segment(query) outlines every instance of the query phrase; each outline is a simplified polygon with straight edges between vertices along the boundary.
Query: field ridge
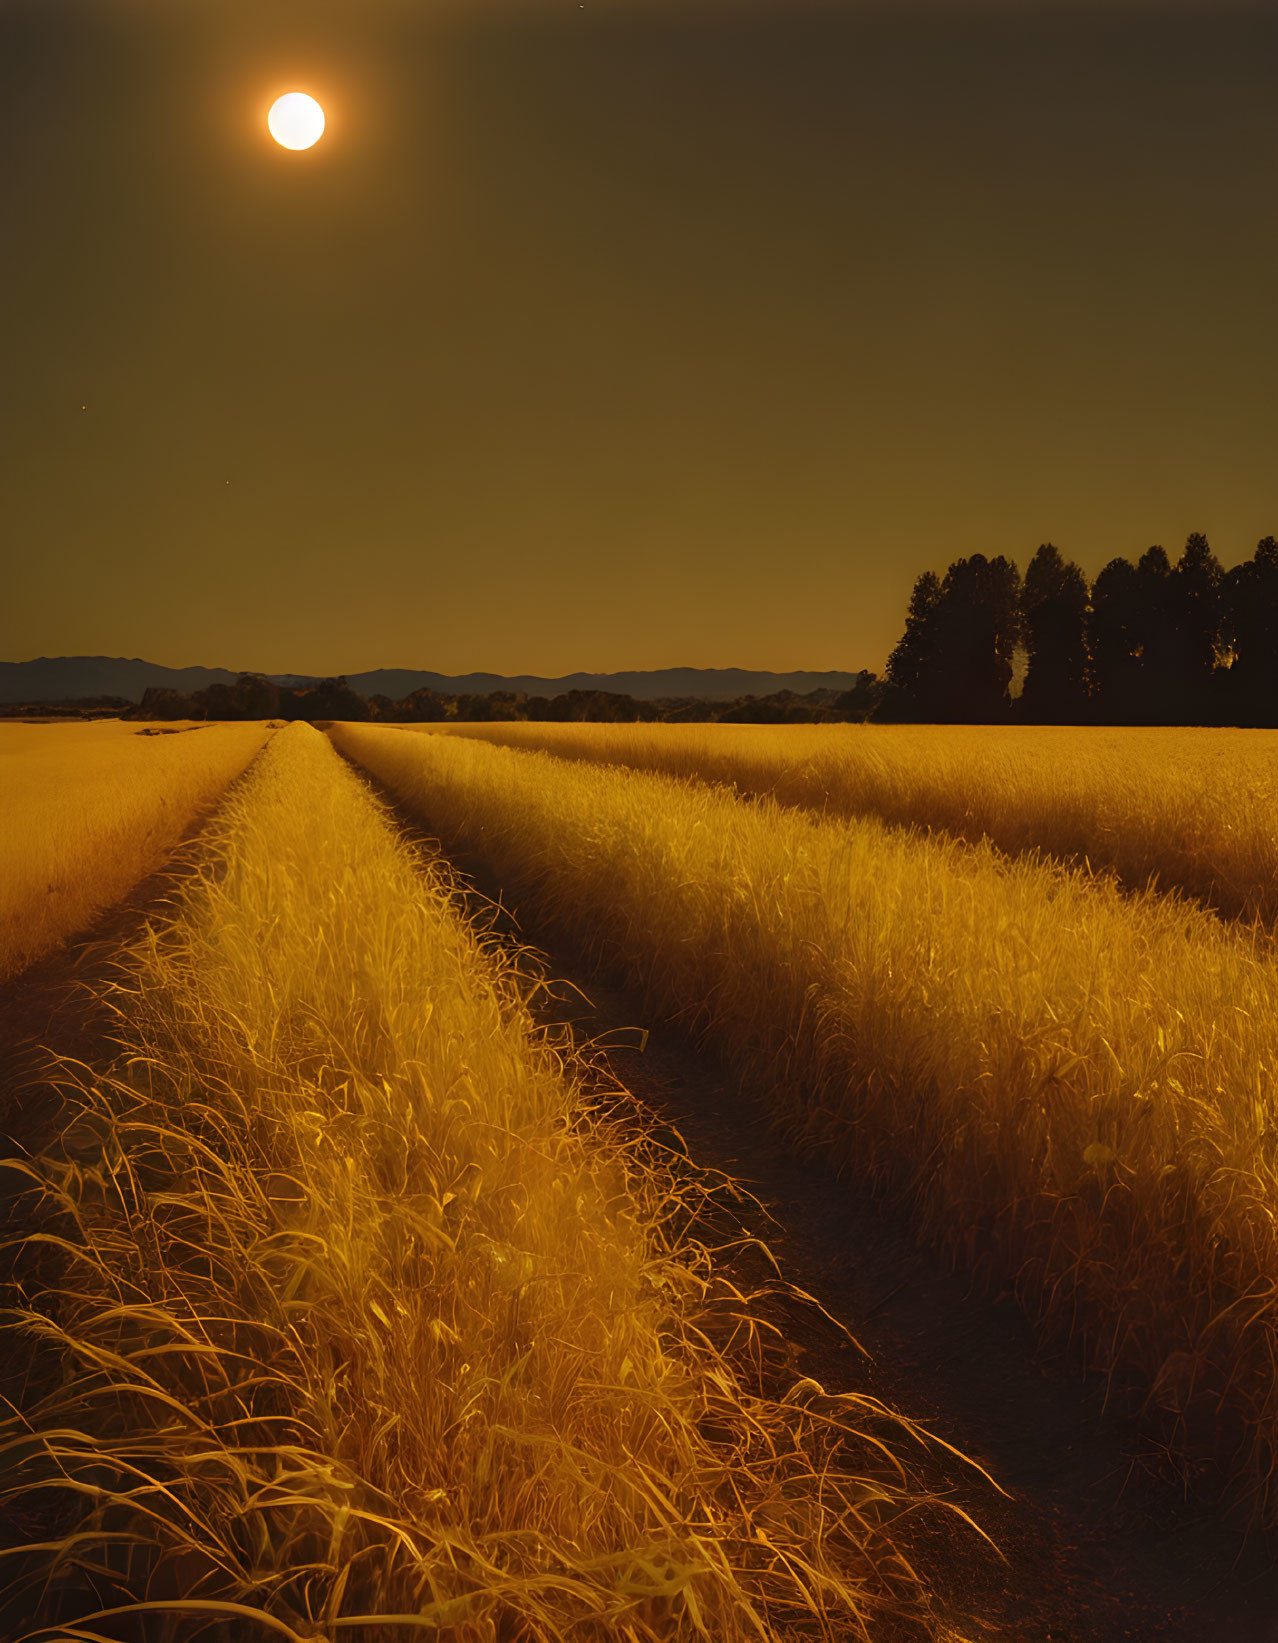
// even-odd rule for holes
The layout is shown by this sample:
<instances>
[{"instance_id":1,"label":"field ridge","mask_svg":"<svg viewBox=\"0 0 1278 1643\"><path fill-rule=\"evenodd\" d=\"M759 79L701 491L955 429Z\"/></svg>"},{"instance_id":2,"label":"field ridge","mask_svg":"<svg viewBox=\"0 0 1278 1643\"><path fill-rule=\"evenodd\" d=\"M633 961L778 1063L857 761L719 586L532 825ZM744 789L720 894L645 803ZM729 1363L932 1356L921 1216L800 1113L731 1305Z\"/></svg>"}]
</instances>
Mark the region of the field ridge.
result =
<instances>
[{"instance_id":1,"label":"field ridge","mask_svg":"<svg viewBox=\"0 0 1278 1643\"><path fill-rule=\"evenodd\" d=\"M1098 873L1113 873L1133 891L1152 886L1196 900L1229 918L1259 921L1272 931L1278 918L1278 733L1252 730L1104 729L847 725L831 727L677 726L494 723L425 728L431 733L469 736L516 748L538 748L558 756L707 781L753 798L765 797L828 817L875 817L895 825L942 833L972 843L991 843L1009 855L1039 854Z\"/></svg>"}]
</instances>

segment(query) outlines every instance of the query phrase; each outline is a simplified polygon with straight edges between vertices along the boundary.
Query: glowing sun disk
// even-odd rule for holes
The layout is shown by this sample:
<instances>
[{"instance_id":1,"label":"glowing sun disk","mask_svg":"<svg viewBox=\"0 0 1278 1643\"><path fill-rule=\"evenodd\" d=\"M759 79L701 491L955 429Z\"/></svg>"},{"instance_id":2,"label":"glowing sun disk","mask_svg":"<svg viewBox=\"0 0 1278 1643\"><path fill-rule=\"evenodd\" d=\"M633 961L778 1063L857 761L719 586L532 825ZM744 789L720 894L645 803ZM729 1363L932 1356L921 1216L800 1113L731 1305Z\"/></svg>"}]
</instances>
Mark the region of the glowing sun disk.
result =
<instances>
[{"instance_id":1,"label":"glowing sun disk","mask_svg":"<svg viewBox=\"0 0 1278 1643\"><path fill-rule=\"evenodd\" d=\"M325 118L323 110L317 101L305 93L293 92L282 96L273 104L268 115L268 127L275 141L285 148L300 150L312 147L319 139L325 129Z\"/></svg>"}]
</instances>

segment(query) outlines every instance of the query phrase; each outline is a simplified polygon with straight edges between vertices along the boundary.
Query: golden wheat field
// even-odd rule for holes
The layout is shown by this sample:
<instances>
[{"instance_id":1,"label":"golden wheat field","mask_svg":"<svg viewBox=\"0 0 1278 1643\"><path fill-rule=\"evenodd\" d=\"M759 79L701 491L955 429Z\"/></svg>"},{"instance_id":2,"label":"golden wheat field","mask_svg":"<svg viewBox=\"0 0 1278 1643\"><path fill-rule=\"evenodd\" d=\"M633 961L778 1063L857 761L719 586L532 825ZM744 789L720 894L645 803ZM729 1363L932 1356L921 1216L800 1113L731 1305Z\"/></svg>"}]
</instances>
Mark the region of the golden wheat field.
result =
<instances>
[{"instance_id":1,"label":"golden wheat field","mask_svg":"<svg viewBox=\"0 0 1278 1643\"><path fill-rule=\"evenodd\" d=\"M926 1480L940 1444L909 1410L812 1380L714 1238L711 1178L668 1146L624 1090L601 1104L569 1040L537 1024L538 962L488 927L452 861L517 897L526 924L622 982L765 1097L776 1137L803 1160L819 1152L858 1196L881 1198L987 1288L1007 1287L1041 1336L1105 1376L1190 1489L1208 1461L1228 1490L1204 1503L1268 1533L1278 1527L1278 1123L1278 987L1261 798L1274 778L1269 740L1076 731L984 739L975 731L679 727L458 727L462 734L300 722L139 737L125 724L0 728L11 835L3 883L9 978L168 860L168 898L120 945L95 997L111 1022L90 1062L53 1054L39 1078L61 1103L56 1142L0 1171L10 1228L0 1418L0 1636L39 1639L441 1639L445 1643L684 1643L684 1639L968 1643L997 1633L914 1556L922 1523L965 1563L991 1552L979 1526ZM1232 821L1211 834L1209 784Z\"/></svg>"},{"instance_id":2,"label":"golden wheat field","mask_svg":"<svg viewBox=\"0 0 1278 1643\"><path fill-rule=\"evenodd\" d=\"M925 1509L956 1516L910 1482L909 1457L927 1438L873 1398L833 1394L792 1372L781 1396L760 1384L765 1328L690 1230L703 1189L632 1126L588 1109L569 1063L532 1029L518 962L479 943L460 912L446 868L407 847L386 812L319 733L302 723L278 732L210 826L167 918L122 952L109 997L118 1014L116 1053L107 1066L56 1068L68 1106L62 1139L45 1157L15 1164L38 1207L35 1262L9 1320L9 1341L27 1357L22 1401L0 1423L11 1552L0 1567L0 1619L33 1612L60 1637L163 1616L167 1635L391 1638L407 1627L452 1639L957 1638L893 1538L896 1521Z\"/></svg>"},{"instance_id":3,"label":"golden wheat field","mask_svg":"<svg viewBox=\"0 0 1278 1643\"><path fill-rule=\"evenodd\" d=\"M837 821L692 781L498 747L485 741L351 725L334 732L338 746L368 769L446 842L533 897L538 916L631 980L775 1096L777 1128L796 1145L819 1148L864 1181L907 1198L920 1229L1010 1285L1044 1334L1067 1337L1118 1386L1135 1390L1159 1418L1167 1446L1191 1468L1206 1454L1225 1458L1237 1494L1261 1521L1274 1521L1278 1402L1278 1141L1272 1090L1278 1059L1278 967L1260 930L1229 924L1181 898L1134 892L1057 865L865 818Z\"/></svg>"},{"instance_id":4,"label":"golden wheat field","mask_svg":"<svg viewBox=\"0 0 1278 1643\"><path fill-rule=\"evenodd\" d=\"M1278 923L1278 732L1240 729L837 725L822 726L523 724L421 727L584 759L714 781L741 793L844 818L866 816L975 841L987 839L1009 854L1036 850L1096 870L1111 870L1133 887L1154 881L1234 916Z\"/></svg>"},{"instance_id":5,"label":"golden wheat field","mask_svg":"<svg viewBox=\"0 0 1278 1643\"><path fill-rule=\"evenodd\" d=\"M45 725L11 722L0 727L0 983L50 951L161 864L193 821L208 809L263 745L268 732L262 724L209 725L170 734L141 734L139 725L115 721Z\"/></svg>"}]
</instances>

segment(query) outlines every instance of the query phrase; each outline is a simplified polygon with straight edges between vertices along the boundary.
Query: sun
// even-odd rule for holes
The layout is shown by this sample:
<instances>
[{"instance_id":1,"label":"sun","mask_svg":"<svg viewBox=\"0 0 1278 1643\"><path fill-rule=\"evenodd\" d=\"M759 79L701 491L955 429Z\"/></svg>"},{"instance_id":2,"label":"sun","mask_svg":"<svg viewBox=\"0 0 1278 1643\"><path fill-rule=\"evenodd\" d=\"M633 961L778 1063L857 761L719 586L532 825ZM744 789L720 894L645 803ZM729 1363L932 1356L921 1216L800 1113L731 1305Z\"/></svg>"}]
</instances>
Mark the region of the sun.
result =
<instances>
[{"instance_id":1,"label":"sun","mask_svg":"<svg viewBox=\"0 0 1278 1643\"><path fill-rule=\"evenodd\" d=\"M325 115L319 103L306 93L292 92L282 96L273 104L268 115L268 127L273 138L283 147L294 150L308 149L318 141L325 128Z\"/></svg>"}]
</instances>

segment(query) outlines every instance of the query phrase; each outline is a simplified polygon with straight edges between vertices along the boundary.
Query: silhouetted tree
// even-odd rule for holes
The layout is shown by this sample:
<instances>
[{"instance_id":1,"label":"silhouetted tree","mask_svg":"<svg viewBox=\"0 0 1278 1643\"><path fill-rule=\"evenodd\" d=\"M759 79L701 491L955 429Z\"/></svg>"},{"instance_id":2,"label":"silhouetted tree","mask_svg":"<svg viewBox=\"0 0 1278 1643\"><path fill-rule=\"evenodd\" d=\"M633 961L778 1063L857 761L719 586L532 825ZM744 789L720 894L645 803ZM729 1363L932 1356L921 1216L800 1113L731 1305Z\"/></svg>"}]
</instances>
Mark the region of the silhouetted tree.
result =
<instances>
[{"instance_id":1,"label":"silhouetted tree","mask_svg":"<svg viewBox=\"0 0 1278 1643\"><path fill-rule=\"evenodd\" d=\"M1191 534L1172 574L1169 600L1175 675L1169 683L1165 717L1176 723L1209 723L1213 717L1212 686L1220 645L1221 622L1220 591L1224 573L1202 532Z\"/></svg>"},{"instance_id":2,"label":"silhouetted tree","mask_svg":"<svg viewBox=\"0 0 1278 1643\"><path fill-rule=\"evenodd\" d=\"M838 695L834 704L835 710L850 717L864 719L874 712L884 697L884 685L872 670L860 670L854 687Z\"/></svg>"},{"instance_id":3,"label":"silhouetted tree","mask_svg":"<svg viewBox=\"0 0 1278 1643\"><path fill-rule=\"evenodd\" d=\"M1114 559L1102 570L1093 587L1088 635L1093 685L1093 716L1103 722L1143 724L1169 722L1180 717L1185 668L1178 615L1180 590L1166 552L1160 545L1153 545L1141 557L1134 568L1127 560Z\"/></svg>"},{"instance_id":4,"label":"silhouetted tree","mask_svg":"<svg viewBox=\"0 0 1278 1643\"><path fill-rule=\"evenodd\" d=\"M1175 593L1172 568L1168 557L1161 545L1152 545L1139 559L1136 565L1138 658L1135 693L1130 716L1133 723L1165 723L1176 716L1171 707L1179 692L1180 659L1175 610Z\"/></svg>"},{"instance_id":5,"label":"silhouetted tree","mask_svg":"<svg viewBox=\"0 0 1278 1643\"><path fill-rule=\"evenodd\" d=\"M910 599L904 633L888 659L883 698L876 716L887 719L930 718L929 709L940 685L937 655L936 612L940 597L940 581L934 572L928 571L917 577Z\"/></svg>"},{"instance_id":6,"label":"silhouetted tree","mask_svg":"<svg viewBox=\"0 0 1278 1643\"><path fill-rule=\"evenodd\" d=\"M718 721L722 723L775 724L785 722L786 705L773 697L758 698L752 695L748 695L740 700L724 706L719 710Z\"/></svg>"},{"instance_id":7,"label":"silhouetted tree","mask_svg":"<svg viewBox=\"0 0 1278 1643\"><path fill-rule=\"evenodd\" d=\"M633 698L622 693L574 689L553 698L554 718L575 722L633 722L649 715L641 713L639 703Z\"/></svg>"},{"instance_id":8,"label":"silhouetted tree","mask_svg":"<svg viewBox=\"0 0 1278 1643\"><path fill-rule=\"evenodd\" d=\"M1027 568L1022 591L1023 642L1028 656L1028 665L1020 700L1020 715L1032 722L1077 722L1086 712L1088 586L1080 567L1065 559L1052 543L1041 544Z\"/></svg>"},{"instance_id":9,"label":"silhouetted tree","mask_svg":"<svg viewBox=\"0 0 1278 1643\"><path fill-rule=\"evenodd\" d=\"M1260 540L1252 559L1232 568L1223 579L1221 591L1221 639L1232 655L1225 683L1224 700L1231 722L1254 726L1278 726L1278 543L1272 535Z\"/></svg>"},{"instance_id":10,"label":"silhouetted tree","mask_svg":"<svg viewBox=\"0 0 1278 1643\"><path fill-rule=\"evenodd\" d=\"M238 716L249 720L266 720L276 717L279 704L279 687L263 676L252 674L241 674L231 689L231 693L238 711Z\"/></svg>"},{"instance_id":11,"label":"silhouetted tree","mask_svg":"<svg viewBox=\"0 0 1278 1643\"><path fill-rule=\"evenodd\" d=\"M195 717L217 720L237 720L270 719L279 715L281 689L263 676L242 673L233 684L216 682L196 692L191 699Z\"/></svg>"},{"instance_id":12,"label":"silhouetted tree","mask_svg":"<svg viewBox=\"0 0 1278 1643\"><path fill-rule=\"evenodd\" d=\"M293 687L280 686L278 696L277 717L288 721L306 720L310 715L310 695L309 691Z\"/></svg>"},{"instance_id":13,"label":"silhouetted tree","mask_svg":"<svg viewBox=\"0 0 1278 1643\"><path fill-rule=\"evenodd\" d=\"M372 717L368 702L350 687L346 677L325 678L303 694L306 718L314 720L364 721Z\"/></svg>"},{"instance_id":14,"label":"silhouetted tree","mask_svg":"<svg viewBox=\"0 0 1278 1643\"><path fill-rule=\"evenodd\" d=\"M1016 566L1002 555L992 559L980 554L952 562L941 582L930 571L917 579L911 598L905 632L889 658L884 699L878 718L951 722L994 722L1007 717L1013 654L1021 635L1020 576Z\"/></svg>"},{"instance_id":15,"label":"silhouetted tree","mask_svg":"<svg viewBox=\"0 0 1278 1643\"><path fill-rule=\"evenodd\" d=\"M951 563L943 580L934 616L936 643L936 672L932 718L953 722L996 722L1007 717L1013 653L1021 637L1021 578L1016 566L1003 555L990 559L978 554Z\"/></svg>"},{"instance_id":16,"label":"silhouetted tree","mask_svg":"<svg viewBox=\"0 0 1278 1643\"><path fill-rule=\"evenodd\" d=\"M126 716L132 718L158 720L200 719L203 715L203 710L193 698L166 687L146 687L141 703L134 709L130 710Z\"/></svg>"},{"instance_id":17,"label":"silhouetted tree","mask_svg":"<svg viewBox=\"0 0 1278 1643\"><path fill-rule=\"evenodd\" d=\"M456 698L456 718L463 722L511 721L521 718L515 694L510 692L492 692L460 695Z\"/></svg>"},{"instance_id":18,"label":"silhouetted tree","mask_svg":"<svg viewBox=\"0 0 1278 1643\"><path fill-rule=\"evenodd\" d=\"M1093 695L1093 716L1104 722L1127 722L1134 711L1139 697L1139 680L1145 630L1136 568L1126 559L1114 558L1101 570L1093 586L1087 630Z\"/></svg>"},{"instance_id":19,"label":"silhouetted tree","mask_svg":"<svg viewBox=\"0 0 1278 1643\"><path fill-rule=\"evenodd\" d=\"M398 716L413 722L440 722L448 716L448 705L451 698L433 691L426 687L422 687L397 704Z\"/></svg>"},{"instance_id":20,"label":"silhouetted tree","mask_svg":"<svg viewBox=\"0 0 1278 1643\"><path fill-rule=\"evenodd\" d=\"M193 699L199 710L197 716L217 721L236 720L244 717L233 686L219 681L211 684L194 693Z\"/></svg>"}]
</instances>

